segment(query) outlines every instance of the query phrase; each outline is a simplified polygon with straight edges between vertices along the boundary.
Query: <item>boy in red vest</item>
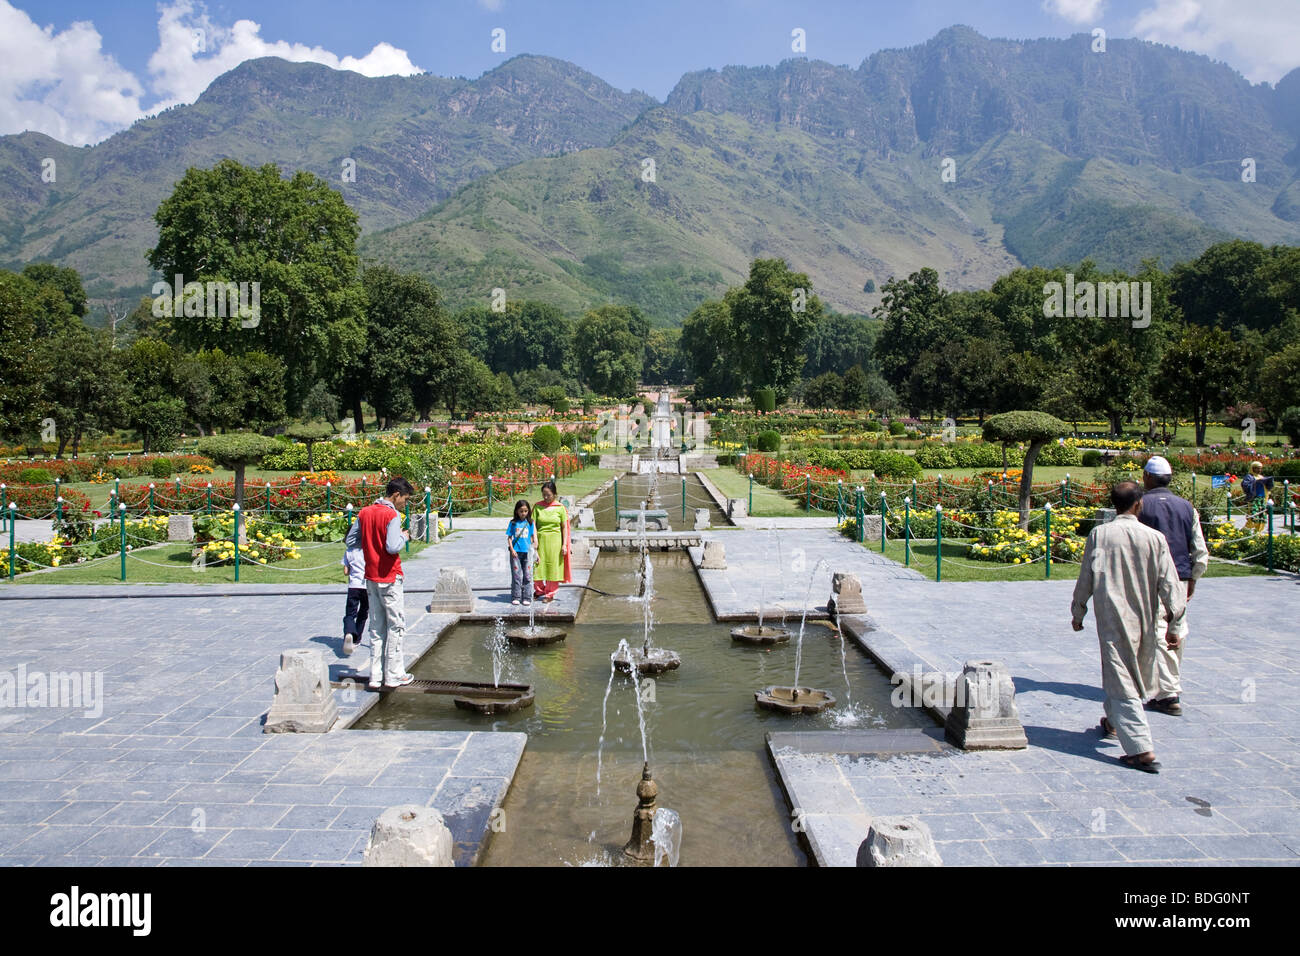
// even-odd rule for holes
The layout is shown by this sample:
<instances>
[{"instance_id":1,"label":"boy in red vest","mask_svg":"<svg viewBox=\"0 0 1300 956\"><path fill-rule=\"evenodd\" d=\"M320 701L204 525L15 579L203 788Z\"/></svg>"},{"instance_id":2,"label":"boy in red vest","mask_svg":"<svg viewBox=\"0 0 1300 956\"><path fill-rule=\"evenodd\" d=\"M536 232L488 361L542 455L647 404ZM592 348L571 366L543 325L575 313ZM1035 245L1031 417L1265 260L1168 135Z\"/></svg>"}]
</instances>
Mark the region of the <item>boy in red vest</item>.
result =
<instances>
[{"instance_id":1,"label":"boy in red vest","mask_svg":"<svg viewBox=\"0 0 1300 956\"><path fill-rule=\"evenodd\" d=\"M365 559L365 580L370 613L371 661L368 688L374 690L404 686L415 679L405 669L402 648L404 616L403 572L399 554L410 533L401 529L402 512L415 489L405 478L395 477L388 482L384 496L362 509L345 539L346 548L362 548Z\"/></svg>"}]
</instances>

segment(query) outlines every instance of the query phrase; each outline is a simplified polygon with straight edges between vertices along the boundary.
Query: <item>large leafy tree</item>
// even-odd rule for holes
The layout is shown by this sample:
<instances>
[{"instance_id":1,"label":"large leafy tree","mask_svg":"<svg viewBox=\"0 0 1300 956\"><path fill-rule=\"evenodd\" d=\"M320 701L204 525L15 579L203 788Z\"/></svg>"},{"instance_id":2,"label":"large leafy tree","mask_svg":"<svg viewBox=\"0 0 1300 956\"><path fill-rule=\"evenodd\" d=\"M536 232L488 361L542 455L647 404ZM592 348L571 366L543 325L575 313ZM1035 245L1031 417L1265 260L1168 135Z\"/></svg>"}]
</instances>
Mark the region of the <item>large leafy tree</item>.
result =
<instances>
[{"instance_id":1,"label":"large leafy tree","mask_svg":"<svg viewBox=\"0 0 1300 956\"><path fill-rule=\"evenodd\" d=\"M1245 361L1244 351L1224 329L1204 326L1189 326L1181 338L1166 351L1159 364L1154 390L1156 396L1172 407L1189 412L1193 417L1196 445L1204 445L1207 426L1210 413L1239 398L1246 388L1240 371Z\"/></svg>"},{"instance_id":2,"label":"large leafy tree","mask_svg":"<svg viewBox=\"0 0 1300 956\"><path fill-rule=\"evenodd\" d=\"M823 314L823 305L813 290L808 274L793 272L783 259L756 259L751 264L748 278L743 285L729 289L724 297L729 315L731 361L735 362L748 388L770 387L775 389L779 400L789 394L799 380L805 360L805 342Z\"/></svg>"},{"instance_id":3,"label":"large leafy tree","mask_svg":"<svg viewBox=\"0 0 1300 956\"><path fill-rule=\"evenodd\" d=\"M58 458L71 443L73 457L78 456L82 438L109 431L126 417L130 394L123 374L111 351L111 333L106 329L95 332L87 328L77 319L62 330L51 343L53 369L46 390L51 415L57 427Z\"/></svg>"},{"instance_id":4,"label":"large leafy tree","mask_svg":"<svg viewBox=\"0 0 1300 956\"><path fill-rule=\"evenodd\" d=\"M0 360L3 364L0 376L0 436L13 441L28 439L36 434L46 411L45 388L54 365L54 356L48 346L48 334L43 340L39 331L49 329L47 310L66 310L67 306L57 295L53 298L28 278L8 271L0 271Z\"/></svg>"},{"instance_id":5,"label":"large leafy tree","mask_svg":"<svg viewBox=\"0 0 1300 956\"><path fill-rule=\"evenodd\" d=\"M718 397L730 397L740 390L742 383L740 371L731 351L732 337L729 312L726 303L720 300L709 300L697 307L684 321L679 341L679 345L697 396Z\"/></svg>"},{"instance_id":6,"label":"large leafy tree","mask_svg":"<svg viewBox=\"0 0 1300 956\"><path fill-rule=\"evenodd\" d=\"M874 369L873 349L880 323L859 317L827 311L812 328L805 343L805 358L804 375L813 379L829 371L842 375L855 366L860 366L865 372Z\"/></svg>"},{"instance_id":7,"label":"large leafy tree","mask_svg":"<svg viewBox=\"0 0 1300 956\"><path fill-rule=\"evenodd\" d=\"M600 394L621 396L633 394L642 372L645 342L649 331L648 321L635 306L607 305L589 311L579 320L574 329L574 351L579 373L586 385Z\"/></svg>"},{"instance_id":8,"label":"large leafy tree","mask_svg":"<svg viewBox=\"0 0 1300 956\"><path fill-rule=\"evenodd\" d=\"M944 307L946 294L940 285L938 273L930 268L924 268L903 280L891 278L882 289L882 302L873 312L883 323L875 342L875 354L886 381L901 394L909 393L908 382L914 366L923 353L942 344L953 327ZM914 415L919 414L920 409L914 402L911 409Z\"/></svg>"},{"instance_id":9,"label":"large leafy tree","mask_svg":"<svg viewBox=\"0 0 1300 956\"><path fill-rule=\"evenodd\" d=\"M338 192L310 173L300 172L285 180L273 164L254 169L225 159L212 169L191 168L157 209L158 243L148 254L148 261L170 287L178 273L185 282L260 283L260 314L254 327L227 309L227 317L185 314L191 302L173 303L172 324L177 341L189 349L219 348L236 355L260 349L279 358L285 365L285 393L289 411L296 411L317 376L362 346L364 297L354 248L359 231L357 217Z\"/></svg>"},{"instance_id":10,"label":"large leafy tree","mask_svg":"<svg viewBox=\"0 0 1300 956\"><path fill-rule=\"evenodd\" d=\"M476 306L463 310L455 318L465 331L467 347L495 373L504 372L511 374L544 367L559 371L567 369L571 358L571 326L561 310L550 304L528 300L509 300L502 311Z\"/></svg>"}]
</instances>

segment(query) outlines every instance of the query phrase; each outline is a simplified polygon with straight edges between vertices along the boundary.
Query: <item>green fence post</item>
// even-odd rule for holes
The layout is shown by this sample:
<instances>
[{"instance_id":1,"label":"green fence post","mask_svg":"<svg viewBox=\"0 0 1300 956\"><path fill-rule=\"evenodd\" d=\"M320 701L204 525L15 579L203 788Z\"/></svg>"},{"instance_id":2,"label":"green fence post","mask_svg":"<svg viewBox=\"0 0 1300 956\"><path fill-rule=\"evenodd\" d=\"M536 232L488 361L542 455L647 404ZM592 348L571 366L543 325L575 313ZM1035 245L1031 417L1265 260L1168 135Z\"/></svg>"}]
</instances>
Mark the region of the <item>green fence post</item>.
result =
<instances>
[{"instance_id":1,"label":"green fence post","mask_svg":"<svg viewBox=\"0 0 1300 956\"><path fill-rule=\"evenodd\" d=\"M241 556L239 543L240 521L241 510L239 504L233 504L234 526L233 536L234 544L234 580L238 584L240 573Z\"/></svg>"},{"instance_id":2,"label":"green fence post","mask_svg":"<svg viewBox=\"0 0 1300 956\"><path fill-rule=\"evenodd\" d=\"M430 521L431 513L431 487L426 485L425 492L425 543L429 543L431 539Z\"/></svg>"},{"instance_id":3,"label":"green fence post","mask_svg":"<svg viewBox=\"0 0 1300 956\"><path fill-rule=\"evenodd\" d=\"M206 487L206 512L209 517L212 510L211 506L212 484L209 480Z\"/></svg>"},{"instance_id":4,"label":"green fence post","mask_svg":"<svg viewBox=\"0 0 1300 956\"><path fill-rule=\"evenodd\" d=\"M811 505L811 489L810 476L806 473L805 478L806 490L805 488L806 500L806 513L810 513Z\"/></svg>"},{"instance_id":5,"label":"green fence post","mask_svg":"<svg viewBox=\"0 0 1300 956\"><path fill-rule=\"evenodd\" d=\"M936 499L937 503L942 503L943 484L942 475L938 474L936 477Z\"/></svg>"},{"instance_id":6,"label":"green fence post","mask_svg":"<svg viewBox=\"0 0 1300 956\"><path fill-rule=\"evenodd\" d=\"M911 499L916 501L916 495L917 491L916 484L916 480L914 477L911 481Z\"/></svg>"},{"instance_id":7,"label":"green fence post","mask_svg":"<svg viewBox=\"0 0 1300 956\"><path fill-rule=\"evenodd\" d=\"M265 510L268 516L271 510L271 484L268 478L265 485ZM235 553L238 554L237 548ZM237 575L235 580L238 580Z\"/></svg>"},{"instance_id":8,"label":"green fence post","mask_svg":"<svg viewBox=\"0 0 1300 956\"><path fill-rule=\"evenodd\" d=\"M905 566L910 567L910 511L911 497L904 497L905 512L904 529L905 553Z\"/></svg>"},{"instance_id":9,"label":"green fence post","mask_svg":"<svg viewBox=\"0 0 1300 956\"><path fill-rule=\"evenodd\" d=\"M1067 473L1065 480L1063 503L1068 506L1069 502L1071 475Z\"/></svg>"},{"instance_id":10,"label":"green fence post","mask_svg":"<svg viewBox=\"0 0 1300 956\"><path fill-rule=\"evenodd\" d=\"M60 525L62 524L63 516L63 502L64 500L61 495L56 498L56 522Z\"/></svg>"},{"instance_id":11,"label":"green fence post","mask_svg":"<svg viewBox=\"0 0 1300 956\"><path fill-rule=\"evenodd\" d=\"M15 542L16 522L16 511L17 507L16 503L11 503L6 507L9 523L8 573L9 578L12 582L15 572L15 554L16 546Z\"/></svg>"},{"instance_id":12,"label":"green fence post","mask_svg":"<svg viewBox=\"0 0 1300 956\"><path fill-rule=\"evenodd\" d=\"M490 517L492 513L493 501L492 477L489 473L486 478L487 513Z\"/></svg>"},{"instance_id":13,"label":"green fence post","mask_svg":"<svg viewBox=\"0 0 1300 956\"><path fill-rule=\"evenodd\" d=\"M748 504L747 514L752 516L753 512L753 491L754 477L751 472L748 476L749 481Z\"/></svg>"},{"instance_id":14,"label":"green fence post","mask_svg":"<svg viewBox=\"0 0 1300 956\"><path fill-rule=\"evenodd\" d=\"M686 480L683 476L681 480L681 517L683 524L683 529L686 518Z\"/></svg>"},{"instance_id":15,"label":"green fence post","mask_svg":"<svg viewBox=\"0 0 1300 956\"><path fill-rule=\"evenodd\" d=\"M112 496L111 507L115 510L118 503L120 503L120 478L114 478L115 485Z\"/></svg>"},{"instance_id":16,"label":"green fence post","mask_svg":"<svg viewBox=\"0 0 1300 956\"><path fill-rule=\"evenodd\" d=\"M1051 515L1052 511L1050 501L1044 504L1045 518L1045 542L1046 546L1045 561L1045 578L1050 580L1051 574L1052 542L1051 535Z\"/></svg>"},{"instance_id":17,"label":"green fence post","mask_svg":"<svg viewBox=\"0 0 1300 956\"><path fill-rule=\"evenodd\" d=\"M125 582L126 574L126 532L125 528L126 518L126 504L119 504L120 528L120 580Z\"/></svg>"},{"instance_id":18,"label":"green fence post","mask_svg":"<svg viewBox=\"0 0 1300 956\"><path fill-rule=\"evenodd\" d=\"M332 482L327 481L326 485L325 500L325 511L327 512L331 509L332 491Z\"/></svg>"},{"instance_id":19,"label":"green fence post","mask_svg":"<svg viewBox=\"0 0 1300 956\"><path fill-rule=\"evenodd\" d=\"M149 498L148 511L151 516L154 510L155 486L154 482L150 482L149 487Z\"/></svg>"},{"instance_id":20,"label":"green fence post","mask_svg":"<svg viewBox=\"0 0 1300 956\"><path fill-rule=\"evenodd\" d=\"M859 486L857 490L856 513L857 535L858 541L861 545L865 543L865 494L863 486Z\"/></svg>"},{"instance_id":21,"label":"green fence post","mask_svg":"<svg viewBox=\"0 0 1300 956\"><path fill-rule=\"evenodd\" d=\"M843 495L843 490L842 479L837 479L837 522L843 522L844 518Z\"/></svg>"},{"instance_id":22,"label":"green fence post","mask_svg":"<svg viewBox=\"0 0 1300 956\"><path fill-rule=\"evenodd\" d=\"M618 512L619 508L618 493L618 477L616 476L613 483L613 498L615 514L615 527L618 528ZM530 463L530 470L531 468L531 461Z\"/></svg>"},{"instance_id":23,"label":"green fence post","mask_svg":"<svg viewBox=\"0 0 1300 956\"><path fill-rule=\"evenodd\" d=\"M1197 477L1194 471L1191 476L1191 486L1192 502L1195 506L1196 498L1196 491Z\"/></svg>"},{"instance_id":24,"label":"green fence post","mask_svg":"<svg viewBox=\"0 0 1300 956\"><path fill-rule=\"evenodd\" d=\"M405 553L409 554L409 548L410 540L409 536L410 520L410 512L409 497L405 507L405 529L409 532L405 542Z\"/></svg>"},{"instance_id":25,"label":"green fence post","mask_svg":"<svg viewBox=\"0 0 1300 956\"><path fill-rule=\"evenodd\" d=\"M178 476L175 480L175 486L174 493L178 501L179 501L181 486L180 478Z\"/></svg>"},{"instance_id":26,"label":"green fence post","mask_svg":"<svg viewBox=\"0 0 1300 956\"><path fill-rule=\"evenodd\" d=\"M936 582L941 582L942 539L942 504L935 504L936 534Z\"/></svg>"},{"instance_id":27,"label":"green fence post","mask_svg":"<svg viewBox=\"0 0 1300 956\"><path fill-rule=\"evenodd\" d=\"M887 508L886 493L881 490L880 497L881 538L881 552L883 557L886 547L886 514Z\"/></svg>"},{"instance_id":28,"label":"green fence post","mask_svg":"<svg viewBox=\"0 0 1300 956\"><path fill-rule=\"evenodd\" d=\"M1060 483L1061 485L1061 503L1063 507L1068 505L1068 492L1066 479L1062 479Z\"/></svg>"},{"instance_id":29,"label":"green fence post","mask_svg":"<svg viewBox=\"0 0 1300 956\"><path fill-rule=\"evenodd\" d=\"M1274 572L1274 533L1273 522L1274 508L1273 503L1270 499L1266 501L1268 538L1267 549L1267 565L1269 572Z\"/></svg>"},{"instance_id":30,"label":"green fence post","mask_svg":"<svg viewBox=\"0 0 1300 956\"><path fill-rule=\"evenodd\" d=\"M454 527L454 511L453 498L452 481L448 479L447 486L447 503L449 522L449 531Z\"/></svg>"}]
</instances>

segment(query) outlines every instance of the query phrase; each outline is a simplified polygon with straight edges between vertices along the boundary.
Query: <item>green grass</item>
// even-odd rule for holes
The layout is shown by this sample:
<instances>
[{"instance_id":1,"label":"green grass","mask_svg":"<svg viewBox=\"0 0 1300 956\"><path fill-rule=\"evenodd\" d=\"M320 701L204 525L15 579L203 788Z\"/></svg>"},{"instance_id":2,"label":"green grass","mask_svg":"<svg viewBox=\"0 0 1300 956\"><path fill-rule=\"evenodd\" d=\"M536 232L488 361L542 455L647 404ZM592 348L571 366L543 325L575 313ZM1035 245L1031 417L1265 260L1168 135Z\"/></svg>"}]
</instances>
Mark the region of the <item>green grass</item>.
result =
<instances>
[{"instance_id":1,"label":"green grass","mask_svg":"<svg viewBox=\"0 0 1300 956\"><path fill-rule=\"evenodd\" d=\"M756 517L806 516L803 498L796 500L764 485L755 480L753 484L753 508L750 514ZM703 472L727 498L739 498L748 501L750 489L749 478L734 469L721 467ZM834 515L834 511L827 512L819 509L814 502L811 515L818 516Z\"/></svg>"},{"instance_id":2,"label":"green grass","mask_svg":"<svg viewBox=\"0 0 1300 956\"><path fill-rule=\"evenodd\" d=\"M945 540L942 547L941 581L1029 581L1046 580L1044 562L1019 565L971 559L967 553L972 542ZM935 578L936 560L936 547L933 540L911 541L910 566L931 580ZM1204 577L1230 577L1267 575L1268 571L1260 566L1243 566L1212 559ZM1079 565L1054 558L1051 567L1051 580L1073 580L1077 578ZM886 543L885 556L902 564L905 558L905 542L890 539ZM879 539L863 544L870 550L880 553Z\"/></svg>"},{"instance_id":3,"label":"green grass","mask_svg":"<svg viewBox=\"0 0 1300 956\"><path fill-rule=\"evenodd\" d=\"M200 571L193 566L192 544L175 543L135 550L128 555L126 582L120 580L120 559L116 555L79 565L66 566L53 571L29 573L15 578L12 584L80 584L87 585L124 584L234 584L234 566L208 566ZM302 584L337 584L341 592L346 590L347 578L341 563L343 545L341 541L330 543L304 542L299 544L302 555L300 559L264 566L242 562L240 572L240 583ZM429 545L414 541L410 545L409 556L413 557Z\"/></svg>"}]
</instances>

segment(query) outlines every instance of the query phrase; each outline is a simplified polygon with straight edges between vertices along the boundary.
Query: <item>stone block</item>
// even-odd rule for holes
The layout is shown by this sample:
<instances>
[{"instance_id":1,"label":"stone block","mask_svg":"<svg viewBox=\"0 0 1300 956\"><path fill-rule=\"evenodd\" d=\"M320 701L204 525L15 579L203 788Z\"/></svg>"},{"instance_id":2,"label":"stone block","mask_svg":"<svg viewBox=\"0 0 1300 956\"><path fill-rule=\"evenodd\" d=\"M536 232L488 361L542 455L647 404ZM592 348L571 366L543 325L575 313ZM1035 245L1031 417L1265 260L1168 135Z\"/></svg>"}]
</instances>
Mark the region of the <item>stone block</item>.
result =
<instances>
[{"instance_id":1,"label":"stone block","mask_svg":"<svg viewBox=\"0 0 1300 956\"><path fill-rule=\"evenodd\" d=\"M194 537L193 515L171 515L168 520L168 541L192 541Z\"/></svg>"},{"instance_id":2,"label":"stone block","mask_svg":"<svg viewBox=\"0 0 1300 956\"><path fill-rule=\"evenodd\" d=\"M1008 669L999 661L967 661L957 682L953 704L945 725L945 734L948 740L965 750L1025 749L1028 745L1015 702L1015 687Z\"/></svg>"},{"instance_id":3,"label":"stone block","mask_svg":"<svg viewBox=\"0 0 1300 956\"><path fill-rule=\"evenodd\" d=\"M857 862L858 867L935 867L943 865L928 827L916 817L875 817L872 821L868 836L859 847Z\"/></svg>"},{"instance_id":4,"label":"stone block","mask_svg":"<svg viewBox=\"0 0 1300 956\"><path fill-rule=\"evenodd\" d=\"M409 530L412 541L425 541L425 525L426 517L423 511L417 513L413 512L410 517ZM436 512L430 512L428 520L429 530L428 543L438 543L438 518Z\"/></svg>"},{"instance_id":5,"label":"stone block","mask_svg":"<svg viewBox=\"0 0 1300 956\"><path fill-rule=\"evenodd\" d=\"M470 613L473 609L474 599L469 585L467 571L462 567L444 567L439 569L439 574L429 606L430 613Z\"/></svg>"},{"instance_id":6,"label":"stone block","mask_svg":"<svg viewBox=\"0 0 1300 956\"><path fill-rule=\"evenodd\" d=\"M828 602L828 608L832 614L862 614L868 612L864 601L859 577L855 573L837 572L832 576L832 592Z\"/></svg>"},{"instance_id":7,"label":"stone block","mask_svg":"<svg viewBox=\"0 0 1300 956\"><path fill-rule=\"evenodd\" d=\"M594 567L593 551L587 539L576 535L571 537L570 546L571 546L570 565L572 570L589 569Z\"/></svg>"},{"instance_id":8,"label":"stone block","mask_svg":"<svg viewBox=\"0 0 1300 956\"><path fill-rule=\"evenodd\" d=\"M694 530L704 530L710 528L710 514L709 509L705 508L694 509Z\"/></svg>"},{"instance_id":9,"label":"stone block","mask_svg":"<svg viewBox=\"0 0 1300 956\"><path fill-rule=\"evenodd\" d=\"M729 518L733 520L740 518L744 518L748 516L748 509L747 499L743 498L732 498L727 500L727 513Z\"/></svg>"},{"instance_id":10,"label":"stone block","mask_svg":"<svg viewBox=\"0 0 1300 956\"><path fill-rule=\"evenodd\" d=\"M338 718L339 711L329 679L328 667L320 648L299 648L283 652L275 676L275 695L263 729L265 733L295 732L306 733L321 733L329 731Z\"/></svg>"},{"instance_id":11,"label":"stone block","mask_svg":"<svg viewBox=\"0 0 1300 956\"><path fill-rule=\"evenodd\" d=\"M440 812L430 807L407 805L386 809L374 823L363 855L363 866L389 866L402 867L435 866L449 867L454 866L452 856L453 838Z\"/></svg>"},{"instance_id":12,"label":"stone block","mask_svg":"<svg viewBox=\"0 0 1300 956\"><path fill-rule=\"evenodd\" d=\"M594 509L589 507L579 509L578 514L578 521L577 528L586 530L594 530L596 526L595 523Z\"/></svg>"},{"instance_id":13,"label":"stone block","mask_svg":"<svg viewBox=\"0 0 1300 956\"><path fill-rule=\"evenodd\" d=\"M700 569L726 569L725 549L723 542L710 540L704 543Z\"/></svg>"},{"instance_id":14,"label":"stone block","mask_svg":"<svg viewBox=\"0 0 1300 956\"><path fill-rule=\"evenodd\" d=\"M864 516L863 525L863 530L864 540L868 542L874 541L879 542L881 531L881 516L877 513L875 514L868 514Z\"/></svg>"}]
</instances>

